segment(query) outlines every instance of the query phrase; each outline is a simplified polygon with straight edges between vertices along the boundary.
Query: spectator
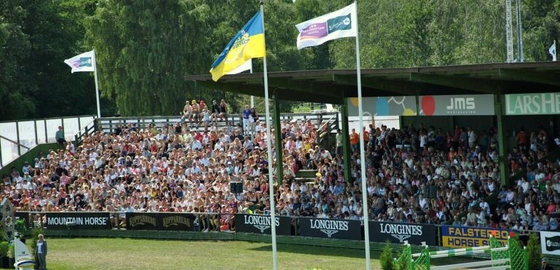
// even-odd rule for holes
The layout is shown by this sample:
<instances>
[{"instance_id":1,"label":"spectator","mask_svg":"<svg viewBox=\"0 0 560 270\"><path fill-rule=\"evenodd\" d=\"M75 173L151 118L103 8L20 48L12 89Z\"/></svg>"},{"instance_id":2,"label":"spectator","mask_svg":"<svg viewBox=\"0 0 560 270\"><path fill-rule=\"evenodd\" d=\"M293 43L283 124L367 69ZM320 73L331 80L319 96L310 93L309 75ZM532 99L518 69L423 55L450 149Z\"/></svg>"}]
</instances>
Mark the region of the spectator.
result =
<instances>
[{"instance_id":1,"label":"spectator","mask_svg":"<svg viewBox=\"0 0 560 270\"><path fill-rule=\"evenodd\" d=\"M183 108L181 120L181 123L185 123L186 120L189 120L190 123L190 118L192 114L192 107L190 104L189 100L188 100L184 102L186 103L185 104ZM120 132L118 132L117 135L120 135Z\"/></svg>"},{"instance_id":2,"label":"spectator","mask_svg":"<svg viewBox=\"0 0 560 270\"><path fill-rule=\"evenodd\" d=\"M357 134L355 128L353 128L349 138L350 140L350 144L353 152L359 152L359 149L360 137L358 133Z\"/></svg>"},{"instance_id":3,"label":"spectator","mask_svg":"<svg viewBox=\"0 0 560 270\"><path fill-rule=\"evenodd\" d=\"M60 126L59 125L58 130L55 135L55 138L58 144L65 146L66 146L67 142L65 139L65 135L62 126Z\"/></svg>"},{"instance_id":4,"label":"spectator","mask_svg":"<svg viewBox=\"0 0 560 270\"><path fill-rule=\"evenodd\" d=\"M258 113L257 113L255 108L254 107L250 109L251 115L251 120L250 118L251 126L251 134L255 135L256 126L259 121L259 117Z\"/></svg>"},{"instance_id":5,"label":"spectator","mask_svg":"<svg viewBox=\"0 0 560 270\"><path fill-rule=\"evenodd\" d=\"M243 127L243 131L245 135L250 135L251 128L253 119L252 116L251 111L248 105L245 105L244 109L242 110L241 115Z\"/></svg>"},{"instance_id":6,"label":"spectator","mask_svg":"<svg viewBox=\"0 0 560 270\"><path fill-rule=\"evenodd\" d=\"M219 117L223 117L221 118L225 119L226 125L228 125L227 115L228 107L224 99L222 99L219 105L220 109L220 112Z\"/></svg>"}]
</instances>

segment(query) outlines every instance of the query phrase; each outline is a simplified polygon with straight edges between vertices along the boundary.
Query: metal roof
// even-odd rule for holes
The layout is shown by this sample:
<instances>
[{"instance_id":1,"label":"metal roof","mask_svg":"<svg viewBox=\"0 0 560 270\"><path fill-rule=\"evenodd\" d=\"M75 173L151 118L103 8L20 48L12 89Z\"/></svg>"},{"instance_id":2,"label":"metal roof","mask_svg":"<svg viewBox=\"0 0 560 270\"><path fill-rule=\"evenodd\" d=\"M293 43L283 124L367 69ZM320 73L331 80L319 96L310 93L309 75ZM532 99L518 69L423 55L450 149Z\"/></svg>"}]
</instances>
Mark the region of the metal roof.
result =
<instances>
[{"instance_id":1,"label":"metal roof","mask_svg":"<svg viewBox=\"0 0 560 270\"><path fill-rule=\"evenodd\" d=\"M510 63L431 67L403 68L362 69L362 93L363 97L380 96L450 95L483 94L496 94L556 92L560 92L560 62L527 62L523 63ZM341 104L344 97L357 97L356 69L338 69L336 70L311 70L268 73L269 87L269 96L275 93L280 100L289 100ZM263 73L241 74L223 76L217 83L212 80L210 74L188 76L185 78L214 89L228 91L257 96L264 96Z\"/></svg>"}]
</instances>

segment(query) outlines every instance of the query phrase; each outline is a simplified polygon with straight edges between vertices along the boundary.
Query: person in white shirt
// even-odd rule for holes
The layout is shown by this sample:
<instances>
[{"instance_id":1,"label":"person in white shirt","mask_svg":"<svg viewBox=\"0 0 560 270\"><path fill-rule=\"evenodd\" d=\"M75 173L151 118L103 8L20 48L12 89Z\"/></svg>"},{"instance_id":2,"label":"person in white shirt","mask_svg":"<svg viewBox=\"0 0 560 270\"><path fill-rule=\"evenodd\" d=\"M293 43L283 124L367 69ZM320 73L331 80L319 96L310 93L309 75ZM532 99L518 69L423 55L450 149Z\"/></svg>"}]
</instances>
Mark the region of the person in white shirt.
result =
<instances>
[{"instance_id":1,"label":"person in white shirt","mask_svg":"<svg viewBox=\"0 0 560 270\"><path fill-rule=\"evenodd\" d=\"M477 138L477 134L469 127L466 129L468 130L467 134L468 138L468 142L469 148L474 148L476 146Z\"/></svg>"},{"instance_id":2,"label":"person in white shirt","mask_svg":"<svg viewBox=\"0 0 560 270\"><path fill-rule=\"evenodd\" d=\"M482 210L488 215L490 215L490 207L488 203L488 202L485 201L485 198L480 198L479 206L481 209Z\"/></svg>"}]
</instances>

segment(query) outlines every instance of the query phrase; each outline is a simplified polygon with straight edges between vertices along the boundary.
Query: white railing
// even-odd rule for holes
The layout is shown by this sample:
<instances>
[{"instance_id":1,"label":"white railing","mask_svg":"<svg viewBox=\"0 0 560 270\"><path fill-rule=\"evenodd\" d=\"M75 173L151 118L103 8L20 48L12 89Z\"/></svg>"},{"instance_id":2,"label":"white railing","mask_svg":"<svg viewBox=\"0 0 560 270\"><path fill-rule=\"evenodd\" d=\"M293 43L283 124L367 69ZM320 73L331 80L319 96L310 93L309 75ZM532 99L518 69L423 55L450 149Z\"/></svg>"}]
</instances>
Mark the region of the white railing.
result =
<instances>
[{"instance_id":1,"label":"white railing","mask_svg":"<svg viewBox=\"0 0 560 270\"><path fill-rule=\"evenodd\" d=\"M32 148L39 144L50 143L56 142L55 138L55 134L58 130L59 125L63 127L65 137L67 141L73 141L75 135L79 133L85 127L93 122L94 116L75 116L73 117L67 117L43 119L28 120L12 122L6 122L0 123L0 168L14 160Z\"/></svg>"}]
</instances>

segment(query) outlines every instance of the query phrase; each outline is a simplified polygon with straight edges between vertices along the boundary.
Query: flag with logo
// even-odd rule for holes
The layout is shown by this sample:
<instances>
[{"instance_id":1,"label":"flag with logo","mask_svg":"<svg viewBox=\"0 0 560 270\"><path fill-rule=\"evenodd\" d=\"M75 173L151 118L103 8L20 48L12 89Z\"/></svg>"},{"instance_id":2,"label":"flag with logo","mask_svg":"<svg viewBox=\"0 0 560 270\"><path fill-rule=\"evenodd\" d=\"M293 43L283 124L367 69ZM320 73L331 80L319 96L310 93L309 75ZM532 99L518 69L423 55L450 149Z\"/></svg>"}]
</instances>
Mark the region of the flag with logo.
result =
<instances>
[{"instance_id":1,"label":"flag with logo","mask_svg":"<svg viewBox=\"0 0 560 270\"><path fill-rule=\"evenodd\" d=\"M212 65L210 72L214 81L218 81L223 75L230 74L250 60L254 58L260 58L265 56L265 47L264 26L262 22L262 12L259 11L247 23L233 38L228 44Z\"/></svg>"},{"instance_id":2,"label":"flag with logo","mask_svg":"<svg viewBox=\"0 0 560 270\"><path fill-rule=\"evenodd\" d=\"M68 59L64 60L64 62L72 68L72 73L77 72L91 72L95 71L95 54L93 50L92 51L86 52Z\"/></svg>"},{"instance_id":3,"label":"flag with logo","mask_svg":"<svg viewBox=\"0 0 560 270\"><path fill-rule=\"evenodd\" d=\"M354 3L341 9L301 23L296 25L299 32L297 39L297 48L300 49L313 46L317 46L331 40L348 37L356 37L358 32L357 25L357 6L355 2Z\"/></svg>"},{"instance_id":4,"label":"flag with logo","mask_svg":"<svg viewBox=\"0 0 560 270\"><path fill-rule=\"evenodd\" d=\"M556 46L556 41L554 41L554 42L549 49L549 53L552 57L552 61L557 61Z\"/></svg>"}]
</instances>

